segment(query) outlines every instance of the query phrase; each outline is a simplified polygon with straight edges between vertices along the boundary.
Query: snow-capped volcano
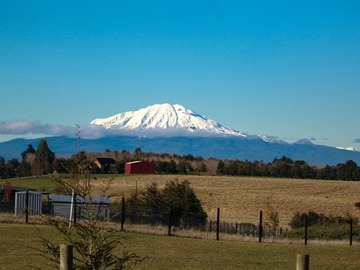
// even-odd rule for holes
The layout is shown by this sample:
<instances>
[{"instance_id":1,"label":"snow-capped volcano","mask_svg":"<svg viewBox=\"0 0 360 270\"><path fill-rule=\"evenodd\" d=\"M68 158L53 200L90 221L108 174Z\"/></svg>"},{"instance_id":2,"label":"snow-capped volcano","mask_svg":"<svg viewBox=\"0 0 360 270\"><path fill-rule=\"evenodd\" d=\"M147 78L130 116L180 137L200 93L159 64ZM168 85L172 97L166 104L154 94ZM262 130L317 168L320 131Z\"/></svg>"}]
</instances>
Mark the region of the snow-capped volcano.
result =
<instances>
[{"instance_id":1,"label":"snow-capped volcano","mask_svg":"<svg viewBox=\"0 0 360 270\"><path fill-rule=\"evenodd\" d=\"M260 140L270 144L277 144L286 145L290 144L275 137L263 134L257 135L239 131L221 124L213 120L203 116L178 104L173 105L166 103L164 104L157 104L135 111L131 111L118 114L105 118L99 118L91 121L90 126L91 135L96 137L121 136L126 135L140 137L231 137L235 137L250 140ZM309 140L303 139L293 144L312 144Z\"/></svg>"},{"instance_id":2,"label":"snow-capped volcano","mask_svg":"<svg viewBox=\"0 0 360 270\"><path fill-rule=\"evenodd\" d=\"M286 156L294 160L303 160L309 163L321 165L327 164L331 165L352 160L360 164L360 152L342 150L327 146L313 144L310 140L302 139L294 143L288 143L275 136L263 135L254 135L238 131L220 124L180 105L161 104L148 107L137 111L121 113L104 119L96 119L81 129L81 141L82 149L91 152L100 152L106 149L120 149L130 151L137 148L147 151L161 153L174 153L182 155L189 154L206 158L213 157L224 159L259 160L270 162L276 157ZM0 153L7 154L7 159L15 157L29 144L37 145L40 139L26 140L17 139L0 144ZM75 154L68 146L73 144L73 137L57 136L46 138L51 148L61 155Z\"/></svg>"},{"instance_id":3,"label":"snow-capped volcano","mask_svg":"<svg viewBox=\"0 0 360 270\"><path fill-rule=\"evenodd\" d=\"M102 119L96 119L91 122L92 125L98 125L108 129L114 130L115 129L126 132L137 132L137 135L142 135L146 136L159 135L165 136L174 135L190 135L213 136L239 136L246 137L246 133L240 132L228 127L226 127L214 121L192 111L187 109L180 105L162 104L156 104L139 110L122 113Z\"/></svg>"}]
</instances>

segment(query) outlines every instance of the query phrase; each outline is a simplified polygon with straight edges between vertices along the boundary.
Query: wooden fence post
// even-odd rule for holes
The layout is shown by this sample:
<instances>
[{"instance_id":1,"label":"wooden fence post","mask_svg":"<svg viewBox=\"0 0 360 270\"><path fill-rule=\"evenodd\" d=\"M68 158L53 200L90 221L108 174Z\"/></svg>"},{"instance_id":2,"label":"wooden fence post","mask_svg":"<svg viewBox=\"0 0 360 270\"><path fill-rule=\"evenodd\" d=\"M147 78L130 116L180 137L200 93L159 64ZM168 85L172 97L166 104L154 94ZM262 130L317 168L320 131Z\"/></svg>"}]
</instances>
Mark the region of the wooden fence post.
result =
<instances>
[{"instance_id":1,"label":"wooden fence post","mask_svg":"<svg viewBox=\"0 0 360 270\"><path fill-rule=\"evenodd\" d=\"M172 219L172 207L170 207L169 215L168 226L168 236L171 236Z\"/></svg>"},{"instance_id":2,"label":"wooden fence post","mask_svg":"<svg viewBox=\"0 0 360 270\"><path fill-rule=\"evenodd\" d=\"M353 220L354 219L350 218L350 246L352 246L353 234Z\"/></svg>"},{"instance_id":3,"label":"wooden fence post","mask_svg":"<svg viewBox=\"0 0 360 270\"><path fill-rule=\"evenodd\" d=\"M125 199L126 198L122 197L122 201L121 216L121 231L125 230L124 229L125 215Z\"/></svg>"},{"instance_id":4,"label":"wooden fence post","mask_svg":"<svg viewBox=\"0 0 360 270\"><path fill-rule=\"evenodd\" d=\"M259 230L259 243L263 242L262 241L263 229L262 223L263 217L263 213L261 209L260 211Z\"/></svg>"},{"instance_id":5,"label":"wooden fence post","mask_svg":"<svg viewBox=\"0 0 360 270\"><path fill-rule=\"evenodd\" d=\"M220 224L220 208L217 208L217 221L216 236L216 240L219 240Z\"/></svg>"},{"instance_id":6,"label":"wooden fence post","mask_svg":"<svg viewBox=\"0 0 360 270\"><path fill-rule=\"evenodd\" d=\"M73 215L74 213L73 219L73 223L76 224L77 220L77 210L76 212L77 206L77 202L76 204L77 196L75 191L73 195L74 196L73 203L74 201L74 205L73 208L74 206Z\"/></svg>"},{"instance_id":7,"label":"wooden fence post","mask_svg":"<svg viewBox=\"0 0 360 270\"><path fill-rule=\"evenodd\" d=\"M25 218L26 224L28 224L29 214L29 192L30 191L26 190L25 195Z\"/></svg>"},{"instance_id":8,"label":"wooden fence post","mask_svg":"<svg viewBox=\"0 0 360 270\"><path fill-rule=\"evenodd\" d=\"M307 270L311 269L309 267L310 255L306 254L297 254L297 257L296 270Z\"/></svg>"},{"instance_id":9,"label":"wooden fence post","mask_svg":"<svg viewBox=\"0 0 360 270\"><path fill-rule=\"evenodd\" d=\"M60 270L72 270L73 268L73 247L72 245L62 244L60 246Z\"/></svg>"},{"instance_id":10,"label":"wooden fence post","mask_svg":"<svg viewBox=\"0 0 360 270\"><path fill-rule=\"evenodd\" d=\"M305 237L304 235L305 241L305 245L307 245L308 231L308 217L309 216L305 215Z\"/></svg>"}]
</instances>

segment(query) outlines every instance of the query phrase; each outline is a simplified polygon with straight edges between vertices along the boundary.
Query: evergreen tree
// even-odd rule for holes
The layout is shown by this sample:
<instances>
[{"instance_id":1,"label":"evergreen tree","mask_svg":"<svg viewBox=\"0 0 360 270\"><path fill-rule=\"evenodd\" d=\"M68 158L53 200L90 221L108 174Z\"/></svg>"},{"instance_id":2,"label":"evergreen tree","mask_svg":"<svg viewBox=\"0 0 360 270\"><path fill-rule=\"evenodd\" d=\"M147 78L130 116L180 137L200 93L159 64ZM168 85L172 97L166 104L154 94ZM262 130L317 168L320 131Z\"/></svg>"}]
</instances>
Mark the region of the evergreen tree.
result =
<instances>
[{"instance_id":1,"label":"evergreen tree","mask_svg":"<svg viewBox=\"0 0 360 270\"><path fill-rule=\"evenodd\" d=\"M5 164L5 160L4 157L0 156L0 165L4 165Z\"/></svg>"},{"instance_id":2,"label":"evergreen tree","mask_svg":"<svg viewBox=\"0 0 360 270\"><path fill-rule=\"evenodd\" d=\"M188 174L193 172L193 169L190 163L185 160L181 160L178 164L177 166L177 170L179 173L180 174Z\"/></svg>"},{"instance_id":3,"label":"evergreen tree","mask_svg":"<svg viewBox=\"0 0 360 270\"><path fill-rule=\"evenodd\" d=\"M174 226L195 226L204 225L207 217L206 213L202 208L200 200L196 197L195 193L191 187L189 182L186 180L180 183L177 181L168 182L163 190L159 190L157 184L153 183L147 187L146 191L140 192L139 194L133 193L127 202L130 215L133 217L133 221L135 221L135 216L137 222L145 222L166 224L168 221L168 216L171 209L172 215L172 221Z\"/></svg>"},{"instance_id":4,"label":"evergreen tree","mask_svg":"<svg viewBox=\"0 0 360 270\"><path fill-rule=\"evenodd\" d=\"M171 160L170 162L167 162L165 169L166 173L171 174L176 174L178 173L177 166L175 162L176 161Z\"/></svg>"},{"instance_id":5,"label":"evergreen tree","mask_svg":"<svg viewBox=\"0 0 360 270\"><path fill-rule=\"evenodd\" d=\"M46 141L46 140L42 139L39 143L37 150L35 152L35 157L32 169L33 174L38 175L42 175L52 173L53 169L52 165L55 158L55 154L50 150Z\"/></svg>"},{"instance_id":6,"label":"evergreen tree","mask_svg":"<svg viewBox=\"0 0 360 270\"><path fill-rule=\"evenodd\" d=\"M34 160L35 154L35 150L32 145L33 144L29 144L26 150L21 153L22 159L22 160L18 168L19 175L22 176L31 176L31 167Z\"/></svg>"},{"instance_id":7,"label":"evergreen tree","mask_svg":"<svg viewBox=\"0 0 360 270\"><path fill-rule=\"evenodd\" d=\"M359 180L359 170L357 165L354 161L350 160L348 160L345 164L345 174L343 179L346 180Z\"/></svg>"},{"instance_id":8,"label":"evergreen tree","mask_svg":"<svg viewBox=\"0 0 360 270\"><path fill-rule=\"evenodd\" d=\"M198 164L197 168L196 166L196 171L200 173L204 173L207 172L207 168L206 166L202 161L199 166Z\"/></svg>"},{"instance_id":9,"label":"evergreen tree","mask_svg":"<svg viewBox=\"0 0 360 270\"><path fill-rule=\"evenodd\" d=\"M166 205L171 207L174 219L173 220L175 225L192 226L204 225L207 215L203 209L200 200L196 196L194 190L190 186L190 181L185 180L180 183L177 181L172 181L167 183L163 191L164 200Z\"/></svg>"},{"instance_id":10,"label":"evergreen tree","mask_svg":"<svg viewBox=\"0 0 360 270\"><path fill-rule=\"evenodd\" d=\"M33 154L35 153L35 149L33 148L32 144L29 144L27 149L21 153L22 159L24 161L26 161L27 157L27 154Z\"/></svg>"},{"instance_id":11,"label":"evergreen tree","mask_svg":"<svg viewBox=\"0 0 360 270\"><path fill-rule=\"evenodd\" d=\"M220 160L217 167L216 173L220 175L226 174L225 173L225 162L221 160Z\"/></svg>"}]
</instances>

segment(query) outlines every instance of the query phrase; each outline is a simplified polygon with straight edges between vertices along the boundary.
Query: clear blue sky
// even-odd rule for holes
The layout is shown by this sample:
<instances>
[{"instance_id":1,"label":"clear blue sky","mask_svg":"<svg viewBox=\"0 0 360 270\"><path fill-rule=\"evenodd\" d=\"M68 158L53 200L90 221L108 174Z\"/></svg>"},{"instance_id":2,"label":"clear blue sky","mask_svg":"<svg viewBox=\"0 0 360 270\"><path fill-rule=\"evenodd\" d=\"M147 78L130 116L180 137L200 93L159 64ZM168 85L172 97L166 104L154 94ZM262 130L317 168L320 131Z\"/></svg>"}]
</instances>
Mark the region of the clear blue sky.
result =
<instances>
[{"instance_id":1,"label":"clear blue sky","mask_svg":"<svg viewBox=\"0 0 360 270\"><path fill-rule=\"evenodd\" d=\"M181 104L185 107L232 128L252 134L267 134L292 142L305 137L317 144L360 148L360 1L214 1L35 1L1 0L0 8L0 142L11 138L38 136L27 132L44 133L55 125L71 126L85 125L95 118L104 117L161 103ZM27 127L20 126L20 120L26 123ZM10 124L17 121L17 127Z\"/></svg>"}]
</instances>

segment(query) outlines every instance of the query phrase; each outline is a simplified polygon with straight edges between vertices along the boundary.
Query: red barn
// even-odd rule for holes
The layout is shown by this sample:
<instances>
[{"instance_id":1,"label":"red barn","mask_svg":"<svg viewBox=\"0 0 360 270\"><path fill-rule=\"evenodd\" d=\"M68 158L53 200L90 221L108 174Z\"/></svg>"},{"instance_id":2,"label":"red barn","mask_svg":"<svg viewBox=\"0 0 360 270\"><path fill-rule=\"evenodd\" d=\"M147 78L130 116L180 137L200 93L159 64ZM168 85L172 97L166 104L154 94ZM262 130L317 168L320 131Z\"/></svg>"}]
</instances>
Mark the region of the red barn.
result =
<instances>
[{"instance_id":1,"label":"red barn","mask_svg":"<svg viewBox=\"0 0 360 270\"><path fill-rule=\"evenodd\" d=\"M153 164L149 162L141 161L135 161L131 162L127 162L125 165L125 174L154 174L155 172L155 168Z\"/></svg>"}]
</instances>

